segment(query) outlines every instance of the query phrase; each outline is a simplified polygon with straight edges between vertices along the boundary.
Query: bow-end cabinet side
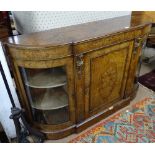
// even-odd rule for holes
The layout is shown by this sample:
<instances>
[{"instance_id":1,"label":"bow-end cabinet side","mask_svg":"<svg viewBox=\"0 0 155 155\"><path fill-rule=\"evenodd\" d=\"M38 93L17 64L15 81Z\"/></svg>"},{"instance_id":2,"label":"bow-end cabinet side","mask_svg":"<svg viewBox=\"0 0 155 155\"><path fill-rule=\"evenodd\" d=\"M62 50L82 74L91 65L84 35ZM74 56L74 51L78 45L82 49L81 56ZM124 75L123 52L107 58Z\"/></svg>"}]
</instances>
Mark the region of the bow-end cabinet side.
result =
<instances>
[{"instance_id":1,"label":"bow-end cabinet side","mask_svg":"<svg viewBox=\"0 0 155 155\"><path fill-rule=\"evenodd\" d=\"M74 95L75 97L74 84L74 71L73 58L71 55L71 46L67 45L63 46L49 47L44 48L32 47L27 47L10 45L6 45L6 48L11 58L10 58L18 91L22 106L26 110L25 115L29 123L35 128L46 134L46 139L57 139L62 138L74 132L75 130L75 102Z\"/></svg>"}]
</instances>

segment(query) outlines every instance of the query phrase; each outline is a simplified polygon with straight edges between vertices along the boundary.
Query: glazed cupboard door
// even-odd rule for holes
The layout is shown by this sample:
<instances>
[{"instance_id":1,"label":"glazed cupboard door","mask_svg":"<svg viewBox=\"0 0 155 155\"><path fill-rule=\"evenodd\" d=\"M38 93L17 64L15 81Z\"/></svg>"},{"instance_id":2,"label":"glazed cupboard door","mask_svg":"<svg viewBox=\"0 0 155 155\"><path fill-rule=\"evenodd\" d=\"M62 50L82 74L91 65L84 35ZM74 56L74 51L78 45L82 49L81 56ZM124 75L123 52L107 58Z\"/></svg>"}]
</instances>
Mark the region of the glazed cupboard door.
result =
<instances>
[{"instance_id":1,"label":"glazed cupboard door","mask_svg":"<svg viewBox=\"0 0 155 155\"><path fill-rule=\"evenodd\" d=\"M95 114L99 112L107 109L114 105L117 101L121 100L124 96L124 92L128 74L133 45L133 41L127 41L129 42L120 43L120 44L101 49L91 52L90 52L83 56L84 61L85 71L84 75L85 91L84 101L85 105L85 109L86 117L88 117Z\"/></svg>"},{"instance_id":2,"label":"glazed cupboard door","mask_svg":"<svg viewBox=\"0 0 155 155\"><path fill-rule=\"evenodd\" d=\"M31 118L34 121L39 124L57 126L63 124L74 124L75 120L74 87L73 64L73 59L71 58L64 58L62 59L43 61L23 61L17 60L16 63L16 68L18 77L21 81L20 82L19 80L21 89L24 90L22 96L26 95L24 101L24 102L28 108L30 112Z\"/></svg>"}]
</instances>

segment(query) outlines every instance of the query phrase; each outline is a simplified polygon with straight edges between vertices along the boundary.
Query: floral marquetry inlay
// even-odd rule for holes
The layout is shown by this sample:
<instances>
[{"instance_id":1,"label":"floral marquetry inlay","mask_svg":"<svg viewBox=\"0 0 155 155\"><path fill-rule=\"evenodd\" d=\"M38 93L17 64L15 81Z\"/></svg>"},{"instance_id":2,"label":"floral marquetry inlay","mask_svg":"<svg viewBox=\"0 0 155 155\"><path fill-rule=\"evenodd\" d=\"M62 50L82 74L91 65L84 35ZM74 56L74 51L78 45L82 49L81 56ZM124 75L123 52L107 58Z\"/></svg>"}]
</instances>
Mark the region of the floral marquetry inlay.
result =
<instances>
[{"instance_id":1,"label":"floral marquetry inlay","mask_svg":"<svg viewBox=\"0 0 155 155\"><path fill-rule=\"evenodd\" d=\"M90 111L94 111L96 109L100 108L101 105L107 107L112 102L122 97L122 91L125 83L124 82L124 71L127 70L126 61L128 58L129 60L128 53L132 52L129 49L129 43L124 43L117 46L115 46L115 50L111 47L104 49L99 50L95 53L91 55L91 65L90 63L91 69L91 75L90 84L91 86L90 91L90 95L91 101L89 109Z\"/></svg>"},{"instance_id":2,"label":"floral marquetry inlay","mask_svg":"<svg viewBox=\"0 0 155 155\"><path fill-rule=\"evenodd\" d=\"M106 65L105 67L108 69L106 70L105 71L101 73L100 78L99 92L102 99L102 100L106 100L107 97L112 93L113 89L114 86L115 88L115 84L117 80L117 62L116 64L115 60L110 60L105 57L104 61L107 63L105 63ZM106 90L106 91L103 90L107 89Z\"/></svg>"}]
</instances>

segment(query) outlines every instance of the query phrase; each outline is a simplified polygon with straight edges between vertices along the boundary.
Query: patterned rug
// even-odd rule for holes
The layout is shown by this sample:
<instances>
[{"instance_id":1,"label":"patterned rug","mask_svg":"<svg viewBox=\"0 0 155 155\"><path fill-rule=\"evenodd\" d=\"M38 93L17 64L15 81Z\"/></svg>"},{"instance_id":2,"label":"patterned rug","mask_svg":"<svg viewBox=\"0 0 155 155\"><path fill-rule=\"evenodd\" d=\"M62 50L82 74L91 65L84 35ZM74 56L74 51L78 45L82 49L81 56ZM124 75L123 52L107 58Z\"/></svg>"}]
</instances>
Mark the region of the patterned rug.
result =
<instances>
[{"instance_id":1,"label":"patterned rug","mask_svg":"<svg viewBox=\"0 0 155 155\"><path fill-rule=\"evenodd\" d=\"M155 70L154 70L150 72L141 76L138 78L138 82L145 86L146 87L154 91L155 91Z\"/></svg>"},{"instance_id":2,"label":"patterned rug","mask_svg":"<svg viewBox=\"0 0 155 155\"><path fill-rule=\"evenodd\" d=\"M70 143L151 143L155 142L155 98L146 98L141 101L135 104L130 107L130 110L122 111L108 118L97 125L91 129L83 133L77 137L70 141Z\"/></svg>"}]
</instances>

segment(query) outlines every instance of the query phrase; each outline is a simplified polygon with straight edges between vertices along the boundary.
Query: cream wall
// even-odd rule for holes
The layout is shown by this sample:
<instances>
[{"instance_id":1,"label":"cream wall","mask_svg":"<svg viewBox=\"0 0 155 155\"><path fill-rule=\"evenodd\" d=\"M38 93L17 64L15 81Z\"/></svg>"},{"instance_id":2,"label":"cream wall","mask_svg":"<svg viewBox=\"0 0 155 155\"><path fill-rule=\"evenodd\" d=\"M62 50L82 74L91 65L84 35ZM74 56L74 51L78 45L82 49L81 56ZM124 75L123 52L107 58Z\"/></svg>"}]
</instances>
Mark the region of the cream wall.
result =
<instances>
[{"instance_id":1,"label":"cream wall","mask_svg":"<svg viewBox=\"0 0 155 155\"><path fill-rule=\"evenodd\" d=\"M18 12L13 12L15 23L16 21L16 26L19 32L22 33L28 33L45 30L55 28L62 27L70 25L80 24L82 23L105 19L110 18L127 15L129 15L132 13L129 11L50 11L52 12L44 11L31 11L25 12L27 11L22 12L16 11Z\"/></svg>"}]
</instances>

